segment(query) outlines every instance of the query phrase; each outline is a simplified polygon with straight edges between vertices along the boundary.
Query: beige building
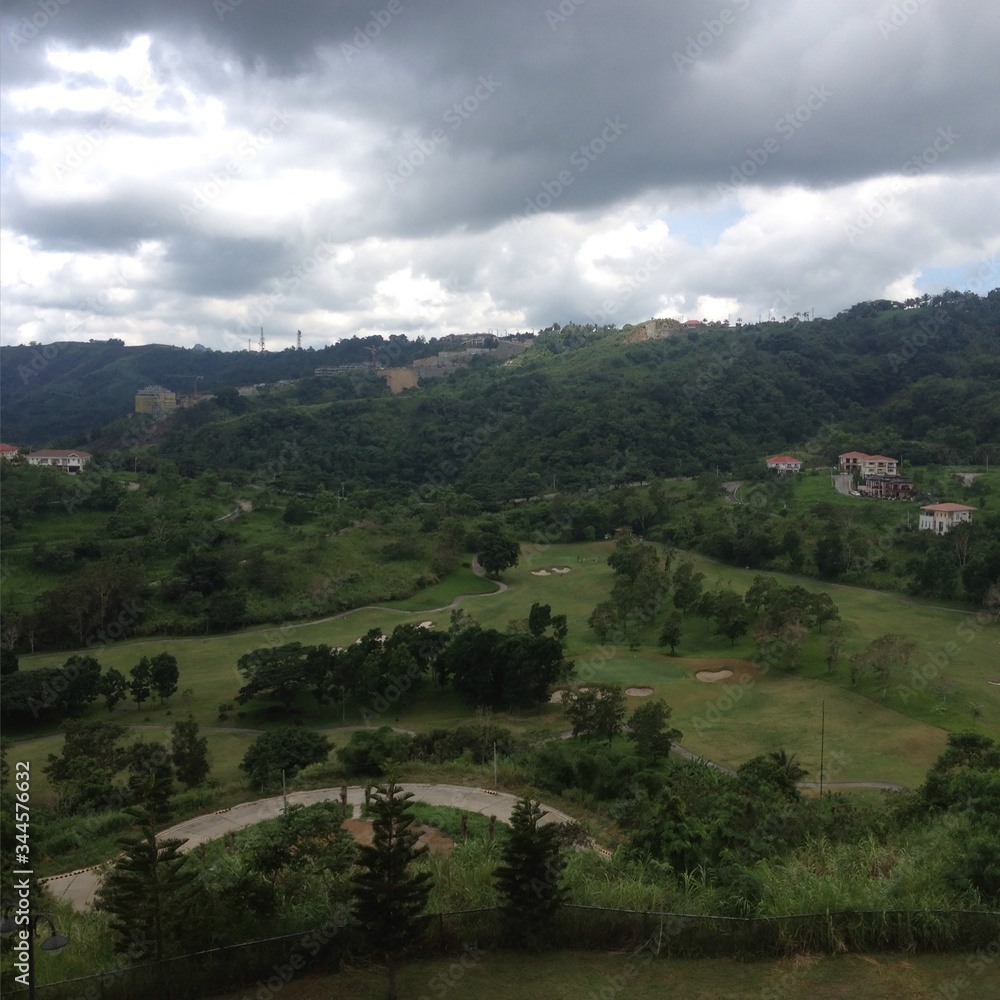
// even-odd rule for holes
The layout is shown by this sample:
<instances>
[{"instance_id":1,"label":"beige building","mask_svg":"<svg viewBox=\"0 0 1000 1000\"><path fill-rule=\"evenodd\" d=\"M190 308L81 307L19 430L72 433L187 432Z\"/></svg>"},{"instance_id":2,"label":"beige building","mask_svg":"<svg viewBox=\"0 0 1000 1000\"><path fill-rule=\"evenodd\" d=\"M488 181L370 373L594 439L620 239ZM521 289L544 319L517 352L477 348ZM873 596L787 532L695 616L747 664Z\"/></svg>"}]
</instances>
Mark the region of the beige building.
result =
<instances>
[{"instance_id":1,"label":"beige building","mask_svg":"<svg viewBox=\"0 0 1000 1000\"><path fill-rule=\"evenodd\" d=\"M862 477L871 476L894 476L898 475L899 464L898 460L882 455L870 455L858 452L850 452L839 455L839 472L856 474Z\"/></svg>"},{"instance_id":2,"label":"beige building","mask_svg":"<svg viewBox=\"0 0 1000 1000\"><path fill-rule=\"evenodd\" d=\"M922 506L918 526L919 530L931 530L938 534L945 534L953 527L960 523L971 522L971 515L976 508L956 503L942 503Z\"/></svg>"},{"instance_id":3,"label":"beige building","mask_svg":"<svg viewBox=\"0 0 1000 1000\"><path fill-rule=\"evenodd\" d=\"M177 398L175 393L159 385L150 385L137 392L135 399L135 413L161 414L173 412L177 406Z\"/></svg>"}]
</instances>

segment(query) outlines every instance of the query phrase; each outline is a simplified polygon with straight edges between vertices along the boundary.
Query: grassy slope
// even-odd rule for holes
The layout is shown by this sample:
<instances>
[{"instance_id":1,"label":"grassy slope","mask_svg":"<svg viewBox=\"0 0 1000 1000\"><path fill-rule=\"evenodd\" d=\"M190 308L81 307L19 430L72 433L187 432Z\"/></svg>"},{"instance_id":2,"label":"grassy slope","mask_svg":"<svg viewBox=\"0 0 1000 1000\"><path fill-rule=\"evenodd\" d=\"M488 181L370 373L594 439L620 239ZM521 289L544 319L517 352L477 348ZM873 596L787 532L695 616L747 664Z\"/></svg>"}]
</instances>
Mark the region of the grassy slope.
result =
<instances>
[{"instance_id":1,"label":"grassy slope","mask_svg":"<svg viewBox=\"0 0 1000 1000\"><path fill-rule=\"evenodd\" d=\"M457 956L417 961L400 969L399 996L415 997L450 994L473 1000L512 1000L542 997L558 1000L596 996L626 995L631 1000L654 1000L674 996L692 1000L758 1000L762 997L785 998L809 997L813 1000L929 1000L944 996L989 997L1000 992L1000 964L990 955L843 956L835 958L804 955L771 962L742 963L727 959L699 960L672 959L644 962L627 954L607 955L569 951L539 955L492 953L475 962L467 958L468 970L457 964ZM285 1000L320 1000L336 995L366 1000L385 996L385 973L380 967L347 969L336 975L296 978L280 991ZM240 1000L255 995L250 989L226 995L222 1000Z\"/></svg>"},{"instance_id":2,"label":"grassy slope","mask_svg":"<svg viewBox=\"0 0 1000 1000\"><path fill-rule=\"evenodd\" d=\"M687 747L731 766L780 745L797 754L813 775L818 774L820 710L825 701L827 780L891 780L916 785L944 745L946 729L968 728L971 721L965 706L974 699L984 707L980 729L999 736L1000 688L985 683L994 677L998 626L969 629L969 613L936 609L878 592L806 582L810 589L829 590L840 607L848 635L844 657L884 631L912 635L922 650L921 664L951 641L959 653L943 666L956 688L945 702L937 694L892 689L884 702L871 682L851 691L844 666L830 679L822 662L822 637L808 640L797 673L747 671L753 683L739 684L742 666L728 683L704 684L693 678L705 658L747 659L753 646L747 637L730 646L727 640L708 634L703 620L688 617L678 658L667 657L655 644L655 625L645 629L639 651L614 646L599 657L585 620L593 606L607 595L611 574L605 562L610 542L542 548L525 546L521 565L504 575L511 588L504 596L470 598L462 605L485 625L504 629L511 619L525 618L533 601L547 602L570 619L569 651L585 679L652 686L671 706ZM111 717L124 723L168 726L189 708L201 725L257 728L276 724L262 701L249 704L220 724L217 706L232 701L242 681L234 665L239 656L261 646L290 642L347 644L376 625L388 631L400 623L432 620L438 628L447 628L449 612L398 612L366 608L324 622L250 630L223 636L120 643L98 651L102 664L127 671L141 655L167 650L179 658L181 692L190 687L189 707L178 693L169 709L156 705L120 708ZM453 723L469 714L469 708L454 696L427 689L414 704L384 715L385 722L419 730ZM350 706L343 721L338 707L319 707L304 693L296 704L304 723L321 729L360 722L359 706ZM755 574L694 557L709 582L744 590ZM553 705L503 721L523 729L542 725L564 729L564 719ZM464 584L461 575L422 595L430 604L446 598ZM62 663L67 653L22 657L22 668ZM531 571L568 565L568 575L535 576ZM87 718L108 719L108 713L95 703Z\"/></svg>"}]
</instances>

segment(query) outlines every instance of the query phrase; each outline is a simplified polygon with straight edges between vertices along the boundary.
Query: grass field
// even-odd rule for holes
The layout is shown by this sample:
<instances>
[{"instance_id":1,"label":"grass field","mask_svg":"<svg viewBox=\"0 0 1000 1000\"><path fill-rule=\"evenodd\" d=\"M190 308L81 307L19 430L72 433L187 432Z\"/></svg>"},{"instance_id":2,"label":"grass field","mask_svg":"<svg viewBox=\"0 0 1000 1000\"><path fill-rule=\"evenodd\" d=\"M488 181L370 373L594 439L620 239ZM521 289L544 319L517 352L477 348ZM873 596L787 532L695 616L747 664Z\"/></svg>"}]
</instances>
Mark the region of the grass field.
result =
<instances>
[{"instance_id":1,"label":"grass field","mask_svg":"<svg viewBox=\"0 0 1000 1000\"><path fill-rule=\"evenodd\" d=\"M465 965L459 963L459 956L421 961L404 966L399 973L399 996L415 998L447 995L475 1000L560 1000L625 997L629 1000L662 1000L665 996L694 1000L858 1000L942 1000L946 998L992 998L1000 995L1000 966L995 953L976 955L848 955L837 957L804 955L777 961L742 963L727 959L700 960L664 959L649 961L626 954L600 954L585 952L559 952L540 955L501 953L465 956ZM325 1000L332 996L350 997L354 1000L381 1000L385 995L385 971L379 967L346 969L335 975L295 978L281 989L282 1000ZM258 995L253 989L228 994L218 1000L247 1000Z\"/></svg>"},{"instance_id":2,"label":"grass field","mask_svg":"<svg viewBox=\"0 0 1000 1000\"><path fill-rule=\"evenodd\" d=\"M610 541L549 547L525 544L520 565L503 576L511 588L503 595L470 597L461 606L484 625L504 629L514 620L525 619L533 602L549 603L555 613L566 613L569 624L568 654L577 664L580 680L648 685L672 707L686 747L732 767L757 754L782 747L796 754L814 778L819 774L820 712L826 707L826 780L887 780L917 785L944 745L947 731L971 727L970 704L978 705L978 729L1000 737L1000 687L987 682L1000 679L1000 626L978 620L972 611L939 607L880 592L781 577L830 594L839 606L847 636L840 669L828 676L823 660L823 636L808 639L795 672L756 669L747 663L754 649L748 636L735 643L709 633L703 620L686 615L678 657L669 657L655 644L657 625L639 632L640 647L634 651L621 644L599 648L585 621L594 605L607 596L612 574L606 563ZM459 593L493 588L464 569L394 609L362 609L315 623L256 628L222 636L115 643L96 652L102 664L127 672L140 656L167 650L177 657L181 670L179 692L168 705L121 706L111 715L95 703L86 717L165 727L190 710L201 725L224 728L266 728L284 721L262 701L237 706L220 722L219 705L232 704L243 679L235 667L240 656L256 648L295 641L346 645L375 626L389 632L398 624L431 620L439 628L448 628L450 613L417 610L446 604ZM916 675L895 678L884 701L873 678L851 690L845 658L877 635L892 631L914 638L920 649ZM385 723L418 730L452 724L472 713L456 696L426 687L413 704L384 716ZM323 729L362 722L358 705L320 707L304 693L295 706L303 723ZM710 587L729 586L743 593L756 574L691 556ZM500 720L514 728L566 728L561 713L555 705ZM715 659L736 660L732 679L707 685L694 678L696 671ZM22 669L62 664L67 653L21 657Z\"/></svg>"}]
</instances>

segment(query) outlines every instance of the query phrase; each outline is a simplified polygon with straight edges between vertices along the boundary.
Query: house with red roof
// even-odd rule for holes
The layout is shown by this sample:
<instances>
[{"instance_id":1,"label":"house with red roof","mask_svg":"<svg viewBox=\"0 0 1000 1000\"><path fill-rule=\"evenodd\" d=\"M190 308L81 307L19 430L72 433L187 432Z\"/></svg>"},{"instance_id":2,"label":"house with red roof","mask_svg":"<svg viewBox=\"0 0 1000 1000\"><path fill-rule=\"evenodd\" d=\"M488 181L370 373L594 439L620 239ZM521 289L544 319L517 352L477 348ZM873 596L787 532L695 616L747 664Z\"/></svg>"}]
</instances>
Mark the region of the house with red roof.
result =
<instances>
[{"instance_id":1,"label":"house with red roof","mask_svg":"<svg viewBox=\"0 0 1000 1000\"><path fill-rule=\"evenodd\" d=\"M953 527L962 523L971 522L971 515L976 508L961 504L949 502L922 506L918 526L919 530L931 530L938 534L945 534Z\"/></svg>"},{"instance_id":2,"label":"house with red roof","mask_svg":"<svg viewBox=\"0 0 1000 1000\"><path fill-rule=\"evenodd\" d=\"M71 450L49 449L31 453L26 456L29 464L36 466L57 467L70 474L76 474L82 471L91 458L91 454L81 450Z\"/></svg>"},{"instance_id":3,"label":"house with red roof","mask_svg":"<svg viewBox=\"0 0 1000 1000\"><path fill-rule=\"evenodd\" d=\"M766 463L769 470L774 471L780 474L793 473L801 472L802 462L794 457L786 455L777 455L766 459Z\"/></svg>"},{"instance_id":4,"label":"house with red roof","mask_svg":"<svg viewBox=\"0 0 1000 1000\"><path fill-rule=\"evenodd\" d=\"M861 477L872 476L895 476L899 474L899 460L882 455L871 455L855 451L839 455L839 469L841 473L856 474Z\"/></svg>"},{"instance_id":5,"label":"house with red roof","mask_svg":"<svg viewBox=\"0 0 1000 1000\"><path fill-rule=\"evenodd\" d=\"M0 458L11 461L18 457L19 453L19 447L3 443L0 443Z\"/></svg>"}]
</instances>

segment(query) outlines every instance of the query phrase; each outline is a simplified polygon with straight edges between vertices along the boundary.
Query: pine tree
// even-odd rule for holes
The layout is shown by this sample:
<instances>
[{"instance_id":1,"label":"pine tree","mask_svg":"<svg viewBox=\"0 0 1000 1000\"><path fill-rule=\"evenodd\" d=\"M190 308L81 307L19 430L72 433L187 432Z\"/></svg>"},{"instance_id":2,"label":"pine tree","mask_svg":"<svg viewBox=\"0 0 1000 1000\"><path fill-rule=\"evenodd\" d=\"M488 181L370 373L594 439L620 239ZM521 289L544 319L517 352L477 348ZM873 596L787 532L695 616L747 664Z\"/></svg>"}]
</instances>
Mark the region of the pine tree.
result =
<instances>
[{"instance_id":1,"label":"pine tree","mask_svg":"<svg viewBox=\"0 0 1000 1000\"><path fill-rule=\"evenodd\" d=\"M189 788L199 785L204 781L210 770L207 748L207 738L198 736L199 726L190 714L186 720L179 721L174 725L171 738L173 763L176 769L177 778Z\"/></svg>"},{"instance_id":2,"label":"pine tree","mask_svg":"<svg viewBox=\"0 0 1000 1000\"><path fill-rule=\"evenodd\" d=\"M142 961L161 959L178 950L191 938L191 914L197 913L195 873L186 867L186 858L178 852L186 840L176 839L156 840L153 815L143 809L129 809L141 826L140 834L122 837L116 842L123 852L109 871L96 895L96 908L112 914L110 926L115 935L114 950ZM136 956L137 942L143 951Z\"/></svg>"},{"instance_id":3,"label":"pine tree","mask_svg":"<svg viewBox=\"0 0 1000 1000\"><path fill-rule=\"evenodd\" d=\"M389 784L379 786L371 803L374 814L372 845L358 847L358 863L361 870L354 880L355 900L355 915L371 948L384 956L387 968L389 1000L396 999L396 961L398 956L423 933L423 923L419 918L428 900L430 872L414 872L409 869L415 860L427 853L427 847L416 848L418 836L411 828L416 816L407 811L407 802L412 796L390 779Z\"/></svg>"},{"instance_id":4,"label":"pine tree","mask_svg":"<svg viewBox=\"0 0 1000 1000\"><path fill-rule=\"evenodd\" d=\"M538 802L525 797L516 804L511 817L511 833L503 849L501 865L494 871L494 878L503 897L508 930L514 943L534 948L540 944L545 931L563 900L560 878L565 865L555 825L539 826L540 821L545 814Z\"/></svg>"}]
</instances>

